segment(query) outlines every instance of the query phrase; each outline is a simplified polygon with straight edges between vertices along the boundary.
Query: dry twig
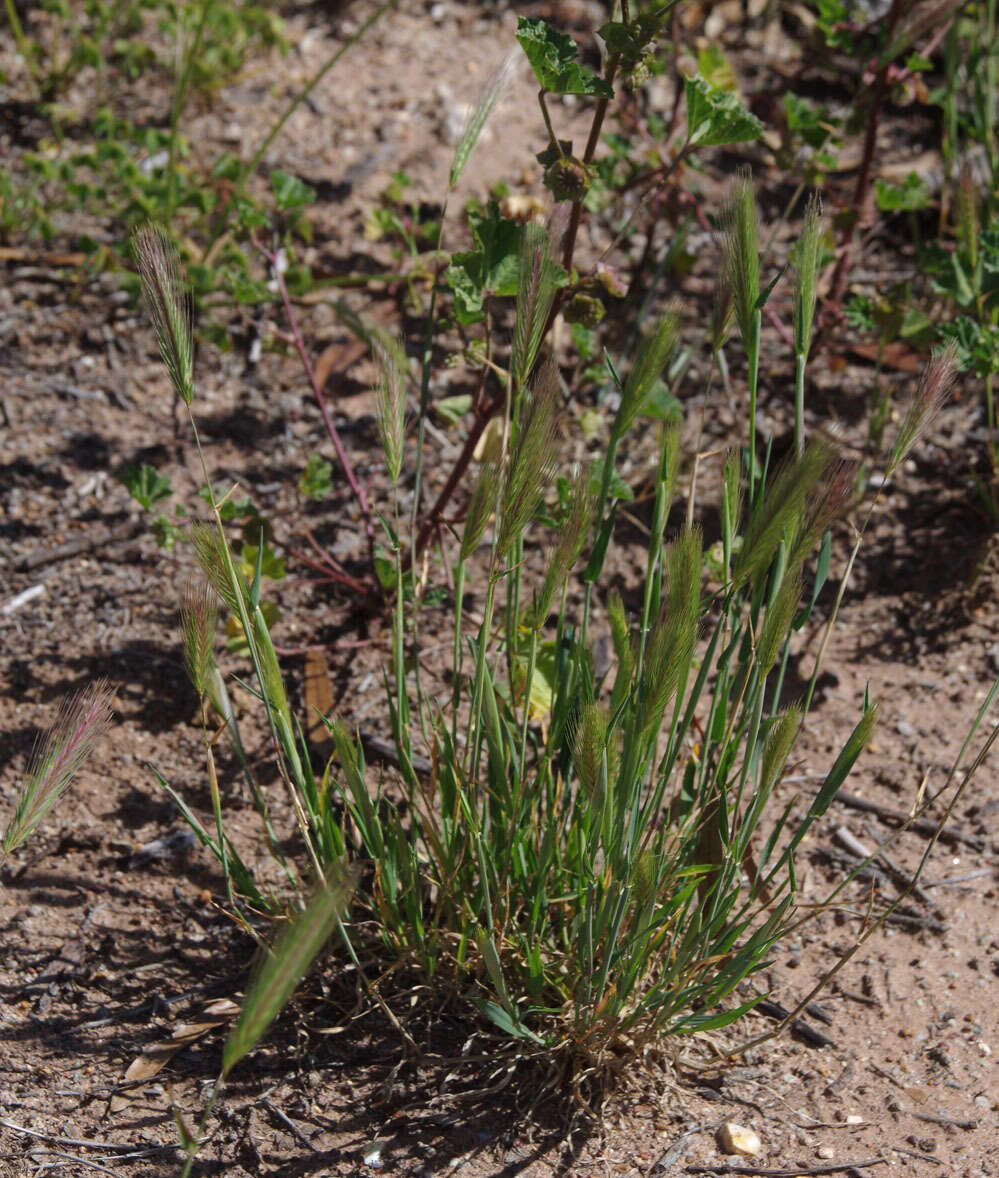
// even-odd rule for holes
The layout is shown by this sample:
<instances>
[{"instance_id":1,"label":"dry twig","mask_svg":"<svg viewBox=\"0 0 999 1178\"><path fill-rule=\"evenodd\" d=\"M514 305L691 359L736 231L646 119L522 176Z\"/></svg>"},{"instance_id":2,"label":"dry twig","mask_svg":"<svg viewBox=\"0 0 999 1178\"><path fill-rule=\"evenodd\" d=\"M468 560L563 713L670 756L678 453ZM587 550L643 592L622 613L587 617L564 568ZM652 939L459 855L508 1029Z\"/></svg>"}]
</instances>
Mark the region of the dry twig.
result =
<instances>
[{"instance_id":1,"label":"dry twig","mask_svg":"<svg viewBox=\"0 0 999 1178\"><path fill-rule=\"evenodd\" d=\"M775 1168L771 1168L741 1164L723 1166L694 1164L687 1167L685 1172L692 1173L722 1175L728 1174L751 1175L769 1175L775 1178L795 1178L802 1175L822 1175L888 1164L888 1159L883 1156L873 1158L805 1167L800 1166Z\"/></svg>"}]
</instances>

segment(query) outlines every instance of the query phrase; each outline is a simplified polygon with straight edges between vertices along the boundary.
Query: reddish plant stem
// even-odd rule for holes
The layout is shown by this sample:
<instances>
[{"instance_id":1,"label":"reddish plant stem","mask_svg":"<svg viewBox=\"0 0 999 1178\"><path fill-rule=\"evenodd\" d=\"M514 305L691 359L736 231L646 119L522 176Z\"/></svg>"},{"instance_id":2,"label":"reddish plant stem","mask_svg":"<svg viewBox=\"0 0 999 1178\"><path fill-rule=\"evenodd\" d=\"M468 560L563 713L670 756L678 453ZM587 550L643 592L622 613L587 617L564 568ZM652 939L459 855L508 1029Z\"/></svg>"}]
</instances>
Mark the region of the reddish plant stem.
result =
<instances>
[{"instance_id":1,"label":"reddish plant stem","mask_svg":"<svg viewBox=\"0 0 999 1178\"><path fill-rule=\"evenodd\" d=\"M306 527L305 532L306 538L311 547L317 555L319 564L305 559L313 567L352 589L361 595L372 595L376 587L371 583L366 583L352 576L345 570L341 564L321 547L310 529ZM301 559L302 554L297 553Z\"/></svg>"},{"instance_id":2,"label":"reddish plant stem","mask_svg":"<svg viewBox=\"0 0 999 1178\"><path fill-rule=\"evenodd\" d=\"M365 490L358 479L343 444L315 375L297 320L276 254L268 250L254 238L253 243L270 265L280 294L297 352L318 405L339 462L361 511L373 569L376 541L372 514Z\"/></svg>"},{"instance_id":3,"label":"reddish plant stem","mask_svg":"<svg viewBox=\"0 0 999 1178\"><path fill-rule=\"evenodd\" d=\"M489 370L483 366L473 401L475 415L469 436L445 485L427 515L417 535L416 542L403 558L403 568L406 572L422 554L435 533L439 530L443 512L473 457L475 448L488 422L502 404L502 396L484 399L484 392ZM487 317L486 324L488 354L489 322Z\"/></svg>"},{"instance_id":4,"label":"reddish plant stem","mask_svg":"<svg viewBox=\"0 0 999 1178\"><path fill-rule=\"evenodd\" d=\"M675 8L671 18L671 33L673 45L674 85L674 98L667 129L667 140L671 139L678 126L681 102L685 90L684 81L684 76L679 68L681 37L679 21Z\"/></svg>"},{"instance_id":5,"label":"reddish plant stem","mask_svg":"<svg viewBox=\"0 0 999 1178\"><path fill-rule=\"evenodd\" d=\"M788 328L774 310L768 305L763 308L763 315L774 328L784 344L793 351L794 345L794 339L792 334Z\"/></svg>"},{"instance_id":6,"label":"reddish plant stem","mask_svg":"<svg viewBox=\"0 0 999 1178\"><path fill-rule=\"evenodd\" d=\"M857 230L865 226L870 216L870 189L880 118L888 89L888 79L891 62L884 62L876 76L870 109L868 114L861 162L852 199L852 207L856 214L855 222L844 230L840 251L830 285L830 301L833 307L838 307L841 303L849 273ZM890 42L902 13L903 0L892 0L885 37L885 45Z\"/></svg>"},{"instance_id":7,"label":"reddish plant stem","mask_svg":"<svg viewBox=\"0 0 999 1178\"><path fill-rule=\"evenodd\" d=\"M499 396L490 400L474 420L470 432L450 474L420 529L415 546L415 554L419 558L430 541L439 525L443 512L468 468L474 454L475 449L488 423L501 406L503 397Z\"/></svg>"},{"instance_id":8,"label":"reddish plant stem","mask_svg":"<svg viewBox=\"0 0 999 1178\"><path fill-rule=\"evenodd\" d=\"M321 574L327 580L333 583L341 584L351 589L360 596L368 597L372 595L371 586L360 581L345 572L334 567L325 560L321 561L314 560L296 548L290 547L286 550L301 563Z\"/></svg>"},{"instance_id":9,"label":"reddish plant stem","mask_svg":"<svg viewBox=\"0 0 999 1178\"><path fill-rule=\"evenodd\" d=\"M468 437L447 479L430 511L422 523L412 550L413 559L418 559L437 531L445 509L467 470L477 445L489 421L502 406L505 396L501 393L488 400L477 412ZM583 157L583 163L587 165L591 163L598 146L603 123L609 103L609 98L601 98L597 104ZM583 204L577 201L573 206L563 244L563 267L570 273ZM607 59L603 78L612 86L620 61L620 54L614 54ZM558 310L559 300L555 300L543 335L548 334Z\"/></svg>"},{"instance_id":10,"label":"reddish plant stem","mask_svg":"<svg viewBox=\"0 0 999 1178\"><path fill-rule=\"evenodd\" d=\"M598 101L582 161L584 165L589 165L592 161L598 145L603 123L610 100L605 97ZM572 209L569 226L565 236L563 248L563 267L567 273L571 273L574 250L582 213L582 202L574 202ZM614 53L607 61L603 79L612 87L620 60L620 54Z\"/></svg>"}]
</instances>

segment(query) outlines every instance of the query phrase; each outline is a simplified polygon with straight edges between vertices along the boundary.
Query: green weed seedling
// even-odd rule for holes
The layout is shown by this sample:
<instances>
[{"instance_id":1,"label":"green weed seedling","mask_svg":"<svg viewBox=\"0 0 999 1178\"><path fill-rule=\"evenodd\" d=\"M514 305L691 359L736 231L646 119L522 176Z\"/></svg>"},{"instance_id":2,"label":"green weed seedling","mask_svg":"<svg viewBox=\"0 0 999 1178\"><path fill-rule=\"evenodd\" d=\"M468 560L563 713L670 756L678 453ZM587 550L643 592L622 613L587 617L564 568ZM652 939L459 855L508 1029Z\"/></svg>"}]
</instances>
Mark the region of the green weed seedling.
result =
<instances>
[{"instance_id":1,"label":"green weed seedling","mask_svg":"<svg viewBox=\"0 0 999 1178\"><path fill-rule=\"evenodd\" d=\"M264 5L202 0L177 5L155 0L65 0L44 6L46 20L22 24L14 0L4 0L4 8L20 56L35 88L38 100L53 105L86 73L92 73L96 82L94 102L99 107L112 91L111 78L118 74L131 82L150 74L171 72L172 62L161 58L149 44L148 30L157 26L171 41L195 47L185 67L191 83L204 92L214 90L241 69L249 55L263 47L286 47L280 18Z\"/></svg>"},{"instance_id":2,"label":"green weed seedling","mask_svg":"<svg viewBox=\"0 0 999 1178\"><path fill-rule=\"evenodd\" d=\"M74 238L74 248L86 254L88 270L119 269L127 262L129 237L136 227L151 221L165 227L186 256L188 277L202 311L201 333L221 347L231 346L224 316L234 307L268 304L274 300L249 239L265 228L276 233L291 259L285 280L296 294L313 288L312 274L296 261L295 249L312 234L305 210L316 194L300 179L275 168L269 175L269 191L252 184L266 155L291 116L350 48L398 2L387 0L371 12L354 33L344 39L297 92L245 161L228 151L206 161L191 153L184 122L194 97L209 97L238 74L252 57L287 48L281 20L267 5L221 0L190 0L182 4L137 0L127 3L74 0L46 6L46 21L21 20L13 0L4 0L4 8L24 69L22 80L52 132L18 158L19 167L0 174L0 241L54 238L59 221L69 216L95 228ZM148 90L159 84L164 96L163 119L134 122L120 96L140 81ZM87 107L66 111L60 98L71 86L92 97Z\"/></svg>"}]
</instances>

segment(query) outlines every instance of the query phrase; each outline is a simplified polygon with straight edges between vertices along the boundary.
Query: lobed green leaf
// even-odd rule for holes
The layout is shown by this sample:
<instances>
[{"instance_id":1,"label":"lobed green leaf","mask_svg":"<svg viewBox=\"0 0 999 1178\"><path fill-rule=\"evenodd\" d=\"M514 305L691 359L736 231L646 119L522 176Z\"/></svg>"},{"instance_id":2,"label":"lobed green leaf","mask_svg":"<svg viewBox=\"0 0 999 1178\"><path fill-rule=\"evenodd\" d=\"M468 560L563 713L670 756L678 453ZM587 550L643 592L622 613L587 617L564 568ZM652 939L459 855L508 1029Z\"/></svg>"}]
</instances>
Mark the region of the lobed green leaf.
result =
<instances>
[{"instance_id":1,"label":"lobed green leaf","mask_svg":"<svg viewBox=\"0 0 999 1178\"><path fill-rule=\"evenodd\" d=\"M558 32L544 20L519 17L516 36L543 91L558 94L575 94L609 98L613 97L613 88L590 69L578 63L578 48L571 38Z\"/></svg>"}]
</instances>

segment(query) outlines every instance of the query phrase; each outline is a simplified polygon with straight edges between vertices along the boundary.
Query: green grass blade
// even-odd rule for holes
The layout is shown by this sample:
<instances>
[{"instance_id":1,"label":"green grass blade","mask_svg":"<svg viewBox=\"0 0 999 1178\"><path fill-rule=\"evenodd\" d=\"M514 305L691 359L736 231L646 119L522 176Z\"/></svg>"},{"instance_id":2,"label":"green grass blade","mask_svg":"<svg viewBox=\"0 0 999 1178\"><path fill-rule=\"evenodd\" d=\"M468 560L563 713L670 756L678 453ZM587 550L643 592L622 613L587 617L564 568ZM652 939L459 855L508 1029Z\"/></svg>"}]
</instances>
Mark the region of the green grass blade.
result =
<instances>
[{"instance_id":1,"label":"green grass blade","mask_svg":"<svg viewBox=\"0 0 999 1178\"><path fill-rule=\"evenodd\" d=\"M244 1001L239 1021L224 1047L222 1075L226 1076L239 1061L254 1048L292 996L297 986L345 913L354 889L354 880L349 872L343 871L339 878L330 882L316 894L307 907L282 933L250 988Z\"/></svg>"}]
</instances>

